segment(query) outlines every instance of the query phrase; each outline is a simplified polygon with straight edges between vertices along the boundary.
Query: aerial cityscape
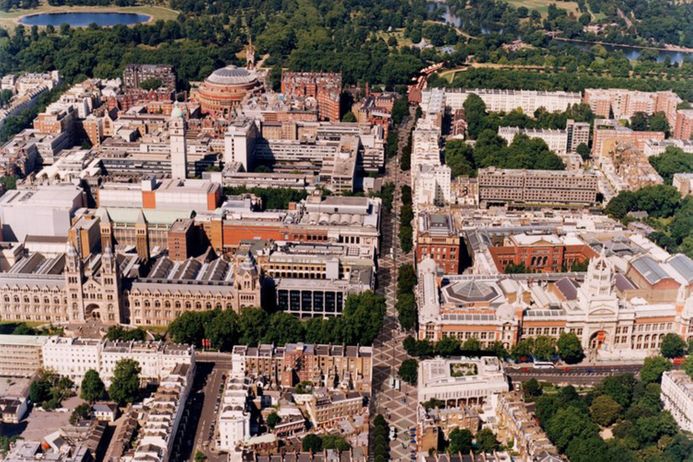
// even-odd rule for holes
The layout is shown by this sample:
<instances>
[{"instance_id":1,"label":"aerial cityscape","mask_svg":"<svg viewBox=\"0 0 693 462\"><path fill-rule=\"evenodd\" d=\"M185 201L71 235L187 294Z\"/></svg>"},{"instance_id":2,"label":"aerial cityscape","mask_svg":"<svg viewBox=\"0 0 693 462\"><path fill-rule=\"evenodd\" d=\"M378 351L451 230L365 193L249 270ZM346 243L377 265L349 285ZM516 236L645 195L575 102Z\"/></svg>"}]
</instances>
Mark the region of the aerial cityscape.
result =
<instances>
[{"instance_id":1,"label":"aerial cityscape","mask_svg":"<svg viewBox=\"0 0 693 462\"><path fill-rule=\"evenodd\" d=\"M681 0L0 0L0 462L693 462L693 2Z\"/></svg>"}]
</instances>

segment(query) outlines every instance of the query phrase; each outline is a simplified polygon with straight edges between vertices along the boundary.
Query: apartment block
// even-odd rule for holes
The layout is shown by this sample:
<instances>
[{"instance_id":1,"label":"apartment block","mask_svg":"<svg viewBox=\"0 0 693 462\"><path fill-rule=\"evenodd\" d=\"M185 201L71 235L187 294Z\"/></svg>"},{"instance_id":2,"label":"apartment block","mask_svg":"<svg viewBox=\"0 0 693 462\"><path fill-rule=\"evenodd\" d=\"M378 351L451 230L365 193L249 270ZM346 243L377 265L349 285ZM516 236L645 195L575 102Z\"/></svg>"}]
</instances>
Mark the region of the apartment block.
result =
<instances>
[{"instance_id":1,"label":"apartment block","mask_svg":"<svg viewBox=\"0 0 693 462\"><path fill-rule=\"evenodd\" d=\"M342 78L341 73L286 72L282 72L281 85L281 92L289 97L311 97L317 99L319 118L322 120L327 120L335 122L340 121L340 99L342 87Z\"/></svg>"},{"instance_id":2,"label":"apartment block","mask_svg":"<svg viewBox=\"0 0 693 462\"><path fill-rule=\"evenodd\" d=\"M0 376L7 377L30 377L43 367L42 348L49 338L45 336L16 335L0 335Z\"/></svg>"},{"instance_id":3,"label":"apartment block","mask_svg":"<svg viewBox=\"0 0 693 462\"><path fill-rule=\"evenodd\" d=\"M479 170L478 180L479 190L479 200L480 204L501 203L530 204L535 203L551 203L564 205L577 204L591 205L595 203L598 190L596 174L588 172L537 170L527 170L497 169L492 167Z\"/></svg>"},{"instance_id":4,"label":"apartment block","mask_svg":"<svg viewBox=\"0 0 693 462\"><path fill-rule=\"evenodd\" d=\"M269 389L290 388L303 381L311 382L317 387L333 388L335 384L363 393L370 393L372 376L372 347L308 344L299 343L282 346L262 345L255 347L235 345L232 352L232 373L241 374L246 377L265 380Z\"/></svg>"},{"instance_id":5,"label":"apartment block","mask_svg":"<svg viewBox=\"0 0 693 462\"><path fill-rule=\"evenodd\" d=\"M669 411L674 418L681 429L687 432L693 432L693 380L682 370L664 372L661 384L661 399L665 410Z\"/></svg>"},{"instance_id":6,"label":"apartment block","mask_svg":"<svg viewBox=\"0 0 693 462\"><path fill-rule=\"evenodd\" d=\"M646 131L635 131L622 125L616 119L595 119L593 127L593 138L592 153L593 157L600 157L612 152L619 146L629 146L643 152L647 141L663 141L665 137L664 132Z\"/></svg>"},{"instance_id":7,"label":"apartment block","mask_svg":"<svg viewBox=\"0 0 693 462\"><path fill-rule=\"evenodd\" d=\"M454 111L462 109L467 97L472 94L478 95L485 102L487 111L492 112L510 112L519 108L524 113L532 116L537 109L544 108L549 112L564 111L571 105L580 104L582 99L580 93L557 91L553 92L543 91L519 90L473 89L444 89L444 96L445 106ZM427 110L430 99L427 93L436 91L437 89L423 91L422 97L422 110Z\"/></svg>"},{"instance_id":8,"label":"apartment block","mask_svg":"<svg viewBox=\"0 0 693 462\"><path fill-rule=\"evenodd\" d=\"M675 121L673 128L672 136L679 139L686 140L691 140L693 137L693 109L677 110Z\"/></svg>"}]
</instances>

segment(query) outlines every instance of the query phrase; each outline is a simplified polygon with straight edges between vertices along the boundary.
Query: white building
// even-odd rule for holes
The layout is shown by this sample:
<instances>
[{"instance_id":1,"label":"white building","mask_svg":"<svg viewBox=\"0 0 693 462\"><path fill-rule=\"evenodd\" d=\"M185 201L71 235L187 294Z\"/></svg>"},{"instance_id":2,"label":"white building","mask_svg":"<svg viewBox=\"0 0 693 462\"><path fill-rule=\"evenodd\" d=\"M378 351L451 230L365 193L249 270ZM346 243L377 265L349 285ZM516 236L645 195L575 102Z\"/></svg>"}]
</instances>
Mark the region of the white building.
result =
<instances>
[{"instance_id":1,"label":"white building","mask_svg":"<svg viewBox=\"0 0 693 462\"><path fill-rule=\"evenodd\" d=\"M419 365L417 389L419 403L434 399L440 400L455 406L462 404L481 404L492 395L509 391L509 385L501 361L495 357L465 358L467 357L447 358L437 358L420 361Z\"/></svg>"},{"instance_id":2,"label":"white building","mask_svg":"<svg viewBox=\"0 0 693 462\"><path fill-rule=\"evenodd\" d=\"M54 371L61 375L69 377L77 383L81 382L87 370L92 369L97 371L106 384L110 383L117 362L122 359L132 359L137 361L141 368L140 378L144 380L160 380L166 377L177 364L184 364L195 365L194 348L186 345L173 345L160 342L113 342L79 338L51 337L43 346L43 367Z\"/></svg>"},{"instance_id":3,"label":"white building","mask_svg":"<svg viewBox=\"0 0 693 462\"><path fill-rule=\"evenodd\" d=\"M672 147L681 149L686 153L693 153L693 140L670 139L660 140L651 139L645 140L644 144L643 153L648 157L659 155L665 152L668 147Z\"/></svg>"},{"instance_id":4,"label":"white building","mask_svg":"<svg viewBox=\"0 0 693 462\"><path fill-rule=\"evenodd\" d=\"M254 152L256 139L259 135L256 125L252 120L246 119L241 119L233 122L228 128L224 136L224 150L223 159L225 164L229 164L237 162L242 165L245 172L249 172L249 166L251 162L252 153Z\"/></svg>"},{"instance_id":5,"label":"white building","mask_svg":"<svg viewBox=\"0 0 693 462\"><path fill-rule=\"evenodd\" d=\"M171 169L171 176L175 179L185 179L187 175L187 143L185 139L186 131L186 122L182 111L177 105L172 111L169 123L170 147Z\"/></svg>"},{"instance_id":6,"label":"white building","mask_svg":"<svg viewBox=\"0 0 693 462\"><path fill-rule=\"evenodd\" d=\"M440 127L437 127L427 119L420 119L412 135L411 166L411 171L416 172L419 165L427 164L428 165L440 165L440 147L439 142L441 134Z\"/></svg>"},{"instance_id":7,"label":"white building","mask_svg":"<svg viewBox=\"0 0 693 462\"><path fill-rule=\"evenodd\" d=\"M580 104L582 99L580 93L559 91L552 92L542 91L518 90L474 89L444 89L444 96L445 106L453 111L463 109L463 105L469 95L476 94L484 101L488 112L510 112L519 108L523 113L532 116L536 110L542 107L550 112L558 111L563 112L571 105ZM424 113L428 111L430 102L437 101L439 97L435 94L441 90L434 89L422 91L422 100L421 105Z\"/></svg>"},{"instance_id":8,"label":"white building","mask_svg":"<svg viewBox=\"0 0 693 462\"><path fill-rule=\"evenodd\" d=\"M0 198L0 224L2 228L2 238L7 241L23 241L27 234L51 236L67 236L71 223L71 219L77 209L86 205L83 191L78 187L71 184L61 185L42 186L35 189L9 190Z\"/></svg>"},{"instance_id":9,"label":"white building","mask_svg":"<svg viewBox=\"0 0 693 462\"><path fill-rule=\"evenodd\" d=\"M166 462L170 460L171 452L180 420L186 409L186 402L193 382L194 368L192 364L178 364L162 380L153 396L145 400L143 404L143 423L137 438L138 443L132 456L127 456L120 459L124 462L146 461L155 462Z\"/></svg>"},{"instance_id":10,"label":"white building","mask_svg":"<svg viewBox=\"0 0 693 462\"><path fill-rule=\"evenodd\" d=\"M235 363L233 364L232 371L226 383L221 403L218 420L219 442L217 449L232 453L236 452L239 445L250 437L250 412L247 406L248 396L248 389L251 384L249 378L244 377L244 372L238 368L243 366Z\"/></svg>"},{"instance_id":11,"label":"white building","mask_svg":"<svg viewBox=\"0 0 693 462\"><path fill-rule=\"evenodd\" d=\"M451 169L446 165L440 165L420 164L414 176L415 205L430 205L443 206L451 202Z\"/></svg>"},{"instance_id":12,"label":"white building","mask_svg":"<svg viewBox=\"0 0 693 462\"><path fill-rule=\"evenodd\" d=\"M661 383L661 399L666 410L670 412L682 430L688 432L693 432L693 380L684 371L678 370L664 372Z\"/></svg>"},{"instance_id":13,"label":"white building","mask_svg":"<svg viewBox=\"0 0 693 462\"><path fill-rule=\"evenodd\" d=\"M687 196L693 194L693 173L677 173L673 175L672 182L672 186L677 189L682 196Z\"/></svg>"},{"instance_id":14,"label":"white building","mask_svg":"<svg viewBox=\"0 0 693 462\"><path fill-rule=\"evenodd\" d=\"M524 134L531 138L537 138L543 140L547 145L549 149L559 155L563 155L567 153L568 147L568 134L567 130L541 129L524 129L517 127L498 127L498 135L506 141L509 146L512 143L516 135L520 134Z\"/></svg>"},{"instance_id":15,"label":"white building","mask_svg":"<svg viewBox=\"0 0 693 462\"><path fill-rule=\"evenodd\" d=\"M0 376L5 377L31 377L38 370L42 367L42 347L48 339L46 336L20 335L0 335Z\"/></svg>"}]
</instances>

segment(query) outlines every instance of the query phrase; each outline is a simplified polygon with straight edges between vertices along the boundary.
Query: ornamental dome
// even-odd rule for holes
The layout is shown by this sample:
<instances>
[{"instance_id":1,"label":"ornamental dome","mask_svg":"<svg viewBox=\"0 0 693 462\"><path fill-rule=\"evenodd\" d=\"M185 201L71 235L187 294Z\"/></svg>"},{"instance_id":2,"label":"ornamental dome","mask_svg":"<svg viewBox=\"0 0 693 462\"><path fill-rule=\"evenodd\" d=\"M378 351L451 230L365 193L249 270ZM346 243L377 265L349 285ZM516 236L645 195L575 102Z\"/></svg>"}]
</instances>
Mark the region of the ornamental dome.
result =
<instances>
[{"instance_id":1,"label":"ornamental dome","mask_svg":"<svg viewBox=\"0 0 693 462\"><path fill-rule=\"evenodd\" d=\"M210 83L220 85L243 85L255 82L257 79L256 73L243 68L239 68L233 65L229 65L225 67L216 70L205 80Z\"/></svg>"}]
</instances>

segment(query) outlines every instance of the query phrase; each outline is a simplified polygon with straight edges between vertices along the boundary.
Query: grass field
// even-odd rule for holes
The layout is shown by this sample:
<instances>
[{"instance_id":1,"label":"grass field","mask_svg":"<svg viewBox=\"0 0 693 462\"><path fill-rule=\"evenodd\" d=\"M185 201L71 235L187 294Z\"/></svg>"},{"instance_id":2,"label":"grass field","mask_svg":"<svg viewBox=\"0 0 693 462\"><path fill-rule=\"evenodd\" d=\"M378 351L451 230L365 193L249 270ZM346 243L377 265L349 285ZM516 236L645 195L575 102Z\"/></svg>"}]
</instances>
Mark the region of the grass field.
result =
<instances>
[{"instance_id":1,"label":"grass field","mask_svg":"<svg viewBox=\"0 0 693 462\"><path fill-rule=\"evenodd\" d=\"M47 4L43 4L35 9L27 9L13 10L9 12L0 11L0 26L6 29L13 30L19 23L19 19L24 16L39 13L78 12L114 12L137 13L151 16L151 21L162 20L175 20L180 12L165 7L153 6L118 7L113 5L107 6L79 6L71 7L67 6L55 7Z\"/></svg>"},{"instance_id":2,"label":"grass field","mask_svg":"<svg viewBox=\"0 0 693 462\"><path fill-rule=\"evenodd\" d=\"M566 2L553 0L505 0L516 8L523 6L525 7L530 11L535 9L541 13L543 17L547 16L548 6L553 2L558 8L563 9L578 16L581 15L576 2L570 1Z\"/></svg>"}]
</instances>

